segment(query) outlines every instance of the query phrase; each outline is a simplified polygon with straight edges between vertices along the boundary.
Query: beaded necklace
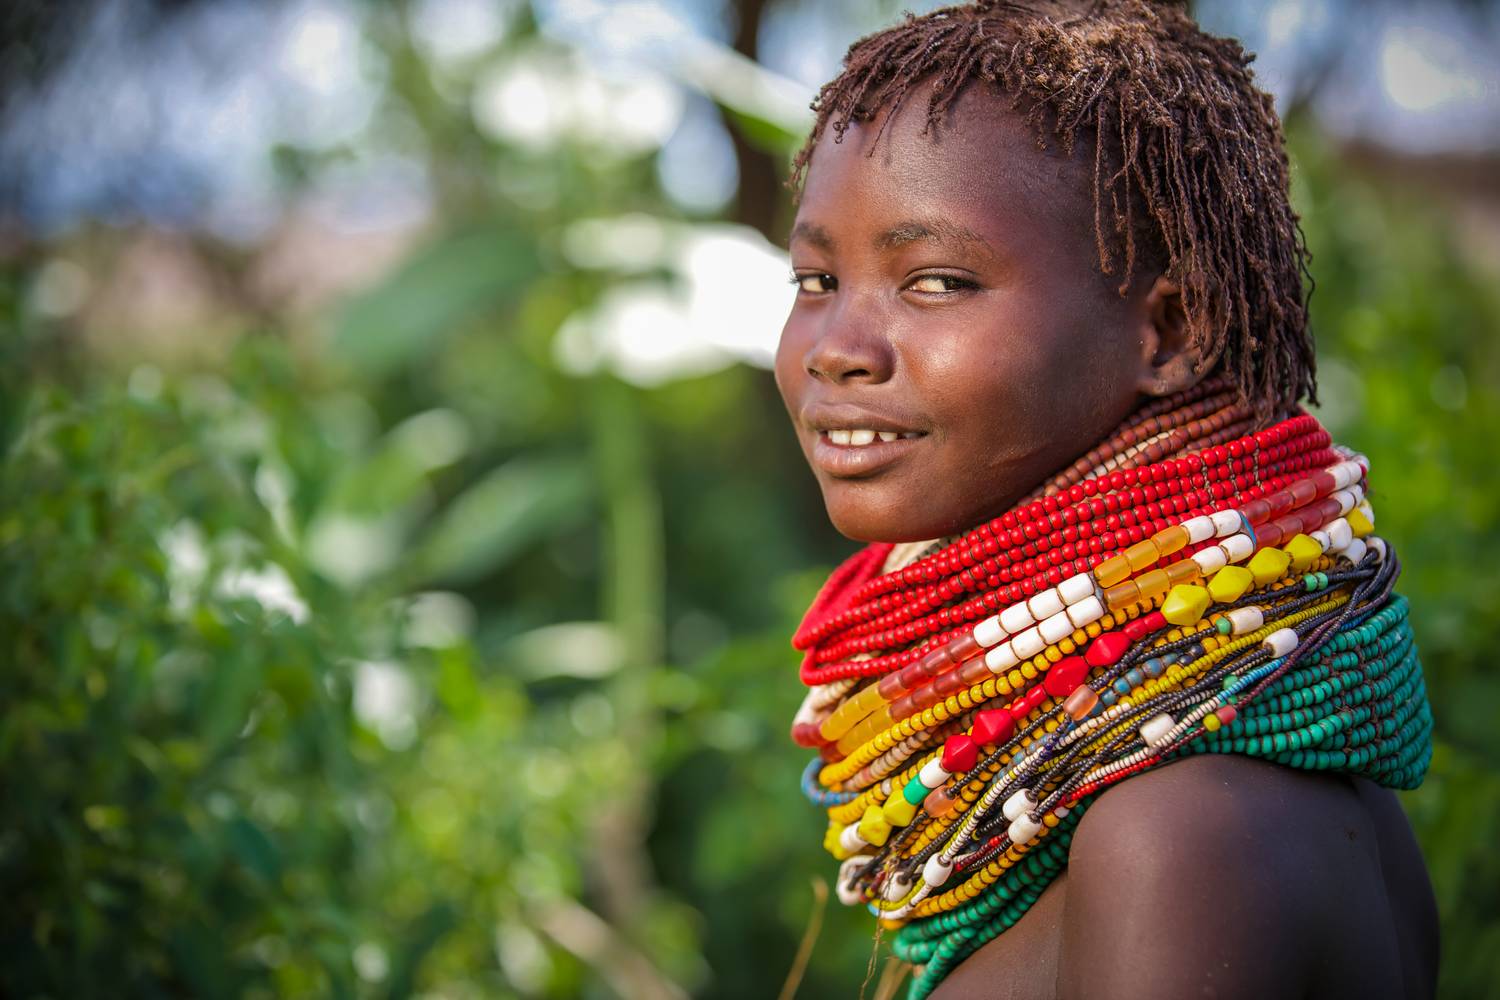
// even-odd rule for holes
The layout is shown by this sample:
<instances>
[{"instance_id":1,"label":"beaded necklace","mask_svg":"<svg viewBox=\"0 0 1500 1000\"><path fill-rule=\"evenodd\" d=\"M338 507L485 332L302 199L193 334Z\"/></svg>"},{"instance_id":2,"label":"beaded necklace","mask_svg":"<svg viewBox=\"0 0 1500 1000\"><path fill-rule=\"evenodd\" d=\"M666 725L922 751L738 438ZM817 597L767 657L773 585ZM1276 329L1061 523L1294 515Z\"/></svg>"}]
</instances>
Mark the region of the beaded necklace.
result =
<instances>
[{"instance_id":1,"label":"beaded necklace","mask_svg":"<svg viewBox=\"0 0 1500 1000\"><path fill-rule=\"evenodd\" d=\"M1392 593L1400 562L1374 530L1365 458L1337 446L1313 417L1302 412L1260 429L1226 384L1212 381L1147 406L1019 506L963 535L924 546L872 544L849 558L827 580L794 636L808 693L792 727L794 741L820 751L803 775L804 792L829 812L825 847L841 862L836 891L844 904L865 906L896 934L894 954L918 967L909 996L919 1000L970 954L1015 923L1066 865L1070 837L1085 809L1107 786L1187 753L1241 753L1296 767L1358 774L1392 788L1416 788L1430 761L1432 720L1403 597Z\"/></svg>"}]
</instances>

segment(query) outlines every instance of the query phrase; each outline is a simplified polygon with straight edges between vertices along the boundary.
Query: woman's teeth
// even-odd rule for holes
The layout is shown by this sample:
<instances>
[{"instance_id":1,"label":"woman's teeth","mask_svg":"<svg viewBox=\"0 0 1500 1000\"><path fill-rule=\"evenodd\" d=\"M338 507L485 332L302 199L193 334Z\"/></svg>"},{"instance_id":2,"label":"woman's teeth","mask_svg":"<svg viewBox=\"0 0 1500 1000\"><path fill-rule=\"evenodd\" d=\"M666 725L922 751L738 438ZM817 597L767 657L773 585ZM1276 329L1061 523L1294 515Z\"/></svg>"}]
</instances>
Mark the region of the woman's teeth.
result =
<instances>
[{"instance_id":1,"label":"woman's teeth","mask_svg":"<svg viewBox=\"0 0 1500 1000\"><path fill-rule=\"evenodd\" d=\"M876 431L868 429L836 429L826 431L828 438L835 444L841 445L862 446L873 443L877 439L886 442L894 441L898 438L914 438L919 436L918 432L908 432L902 433L886 431Z\"/></svg>"}]
</instances>

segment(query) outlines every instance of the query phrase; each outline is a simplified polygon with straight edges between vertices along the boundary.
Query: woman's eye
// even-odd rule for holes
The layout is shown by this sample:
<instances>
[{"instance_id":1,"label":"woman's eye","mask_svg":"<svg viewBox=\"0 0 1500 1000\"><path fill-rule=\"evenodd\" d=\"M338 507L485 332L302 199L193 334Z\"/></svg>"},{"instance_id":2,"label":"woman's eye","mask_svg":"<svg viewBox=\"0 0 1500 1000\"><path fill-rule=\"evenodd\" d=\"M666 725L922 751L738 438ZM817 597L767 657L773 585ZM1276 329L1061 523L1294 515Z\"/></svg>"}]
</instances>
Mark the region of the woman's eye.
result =
<instances>
[{"instance_id":1,"label":"woman's eye","mask_svg":"<svg viewBox=\"0 0 1500 1000\"><path fill-rule=\"evenodd\" d=\"M923 275L913 280L908 287L918 292L939 294L952 292L974 287L973 283L965 279L950 275Z\"/></svg>"},{"instance_id":2,"label":"woman's eye","mask_svg":"<svg viewBox=\"0 0 1500 1000\"><path fill-rule=\"evenodd\" d=\"M794 274L791 277L792 283L797 285L800 291L817 294L833 291L837 286L837 281L833 276L823 273Z\"/></svg>"}]
</instances>

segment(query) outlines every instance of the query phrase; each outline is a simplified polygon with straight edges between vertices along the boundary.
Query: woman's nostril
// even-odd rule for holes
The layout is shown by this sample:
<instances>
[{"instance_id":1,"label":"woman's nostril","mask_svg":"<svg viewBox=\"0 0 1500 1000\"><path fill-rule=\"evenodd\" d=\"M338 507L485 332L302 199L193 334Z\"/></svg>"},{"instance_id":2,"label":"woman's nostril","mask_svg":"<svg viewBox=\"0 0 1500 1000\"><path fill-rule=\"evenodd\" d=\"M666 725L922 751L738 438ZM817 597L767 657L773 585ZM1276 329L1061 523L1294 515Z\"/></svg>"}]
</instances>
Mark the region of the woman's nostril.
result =
<instances>
[{"instance_id":1,"label":"woman's nostril","mask_svg":"<svg viewBox=\"0 0 1500 1000\"><path fill-rule=\"evenodd\" d=\"M809 375L815 378L821 378L836 382L840 382L861 379L869 379L873 377L871 371L863 368L851 369L823 369L816 366L809 365L806 370Z\"/></svg>"}]
</instances>

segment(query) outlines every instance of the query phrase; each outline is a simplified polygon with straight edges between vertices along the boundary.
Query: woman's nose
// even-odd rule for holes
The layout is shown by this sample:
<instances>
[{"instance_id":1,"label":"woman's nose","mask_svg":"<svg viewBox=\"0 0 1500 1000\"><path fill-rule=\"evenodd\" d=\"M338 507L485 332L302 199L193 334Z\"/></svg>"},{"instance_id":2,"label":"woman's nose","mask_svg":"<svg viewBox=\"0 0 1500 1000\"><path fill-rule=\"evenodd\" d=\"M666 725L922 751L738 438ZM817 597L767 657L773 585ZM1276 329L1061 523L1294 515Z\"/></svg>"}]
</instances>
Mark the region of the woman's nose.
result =
<instances>
[{"instance_id":1,"label":"woman's nose","mask_svg":"<svg viewBox=\"0 0 1500 1000\"><path fill-rule=\"evenodd\" d=\"M860 320L857 316L836 314L829 318L810 345L804 359L804 366L809 375L835 384L851 382L882 382L890 379L894 366L894 351L888 339L877 331L875 324L868 319Z\"/></svg>"}]
</instances>

